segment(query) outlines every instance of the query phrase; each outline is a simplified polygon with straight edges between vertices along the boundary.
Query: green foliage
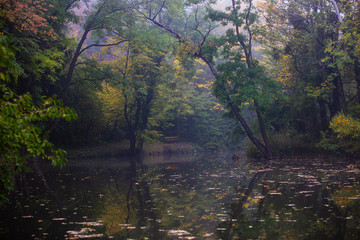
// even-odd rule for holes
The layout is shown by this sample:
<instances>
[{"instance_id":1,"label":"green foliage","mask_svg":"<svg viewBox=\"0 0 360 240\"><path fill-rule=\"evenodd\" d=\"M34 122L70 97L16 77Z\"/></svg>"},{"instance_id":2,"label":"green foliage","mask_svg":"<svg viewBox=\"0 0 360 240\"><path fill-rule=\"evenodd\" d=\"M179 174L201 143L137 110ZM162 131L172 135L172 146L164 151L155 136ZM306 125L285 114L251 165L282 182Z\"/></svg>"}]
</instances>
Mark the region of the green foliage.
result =
<instances>
[{"instance_id":1,"label":"green foliage","mask_svg":"<svg viewBox=\"0 0 360 240\"><path fill-rule=\"evenodd\" d=\"M212 42L219 50L220 62L216 67L217 71L216 75L216 79L213 86L213 93L225 106L228 111L232 113L228 115L239 121L251 140L261 152L271 159L272 155L266 132L262 119L262 112L274 99L276 95L278 86L271 77L268 76L264 68L253 56L252 50L253 46L253 34L254 25L257 21L258 17L256 10L253 8L252 1L235 1L230 7L226 8L226 11L210 10L208 17L212 20L233 26L227 29L226 33ZM257 139L245 119L240 115L240 110L246 108L255 110L260 129L262 133L263 143Z\"/></svg>"},{"instance_id":2,"label":"green foliage","mask_svg":"<svg viewBox=\"0 0 360 240\"><path fill-rule=\"evenodd\" d=\"M328 152L328 153L339 154L343 153L343 150L340 144L339 140L332 132L328 131L324 132L321 132L321 139L317 145L319 148L324 150Z\"/></svg>"},{"instance_id":3,"label":"green foliage","mask_svg":"<svg viewBox=\"0 0 360 240\"><path fill-rule=\"evenodd\" d=\"M273 105L269 107L266 120L270 120L272 126L278 131L289 128L295 130L297 134L312 136L315 141L322 139L319 145L328 150L341 151L345 146L338 143L337 137L332 133L328 132L328 127L332 128L330 123L331 119L341 111L356 115L355 109L358 104L358 95L357 90L358 82L357 75L356 34L359 28L356 20L358 4L353 2L344 1L336 2L341 14L337 14L335 7L330 1L318 1L314 5L314 1L304 0L293 2L278 0L260 3L259 8L267 21L262 24L257 25L257 31L261 34L256 37L268 47L272 62L268 62L268 68L277 81L281 83L284 97Z\"/></svg>"},{"instance_id":4,"label":"green foliage","mask_svg":"<svg viewBox=\"0 0 360 240\"><path fill-rule=\"evenodd\" d=\"M276 91L276 84L268 77L266 75L263 69L260 65L255 65L251 68L247 68L245 63L239 59L235 59L233 62L231 61L218 65L219 76L214 85L214 93L222 102L226 103L226 96L224 91L231 94L234 103L238 106L249 106L249 104L256 102L261 106L265 107L267 104L271 103L274 98Z\"/></svg>"},{"instance_id":5,"label":"green foliage","mask_svg":"<svg viewBox=\"0 0 360 240\"><path fill-rule=\"evenodd\" d=\"M76 113L71 109L62 107L62 101L52 98L44 98L41 105L35 106L30 94L16 95L13 90L7 85L16 80L17 75L6 69L12 69L17 68L13 54L13 50L8 47L6 40L2 39L0 43L0 48L4 54L0 54L0 61L2 73L0 79L0 91L1 95L0 104L0 171L1 175L0 192L0 196L1 200L6 199L7 191L12 190L14 186L13 181L13 177L19 172L24 170L31 159L40 157L44 159L49 159L54 166L58 165L63 166L66 160L65 156L66 152L64 150L58 149L48 140L48 135L43 124L56 119L65 119L67 122L76 117Z\"/></svg>"},{"instance_id":6,"label":"green foliage","mask_svg":"<svg viewBox=\"0 0 360 240\"><path fill-rule=\"evenodd\" d=\"M190 104L193 114L184 119L179 122L181 130L180 134L182 138L184 138L189 141L193 141L209 150L215 150L223 148L231 148L234 143L232 139L232 131L234 127L234 121L223 117L224 110L215 98L211 95L209 90L191 89L190 87L187 91L191 101Z\"/></svg>"},{"instance_id":7,"label":"green foliage","mask_svg":"<svg viewBox=\"0 0 360 240\"><path fill-rule=\"evenodd\" d=\"M143 43L144 36L140 34L134 37L127 43L117 47L112 47L106 50L118 58L111 61L103 61L104 68L110 68L110 75L103 84L103 89L98 94L103 105L105 119L112 125L114 130L120 130L125 133L130 140L130 147L131 151L135 151L135 144L137 144L137 151L141 149L143 139L149 136L158 136L158 133L154 132L154 125L157 125L155 118L151 118L153 103L157 95L157 87L160 82L162 73L161 61L164 57L160 47L156 45L156 42Z\"/></svg>"},{"instance_id":8,"label":"green foliage","mask_svg":"<svg viewBox=\"0 0 360 240\"><path fill-rule=\"evenodd\" d=\"M64 53L61 52L57 49L53 48L51 49L47 49L43 51L39 51L34 57L34 62L38 67L38 69L34 73L37 77L35 78L39 81L40 77L43 77L51 81L51 82L55 82L57 79L56 75L60 69L61 70L62 70L64 62Z\"/></svg>"},{"instance_id":9,"label":"green foliage","mask_svg":"<svg viewBox=\"0 0 360 240\"><path fill-rule=\"evenodd\" d=\"M245 114L245 123L256 118L252 111L264 116L265 124L254 124L255 133L246 132L253 136L260 132L264 135L273 130L274 147L276 152L289 151L286 143L297 144L302 148L301 136L306 136L314 142L320 138L322 132L331 138L324 137L321 144L334 150L344 148L351 152L356 151L358 137L355 129L344 125L335 125L330 121L340 110L353 116L352 124L359 115L360 77L359 52L359 4L354 1L336 1L341 15L336 15L335 6L328 1L317 1L307 0L293 1L277 0L260 3L257 9L251 0L235 1L223 10L211 9L213 1L189 0L138 2L109 0L89 1L25 1L15 0L1 2L0 20L1 36L11 36L11 44L18 46L13 50L5 41L1 49L0 76L4 83L3 92L10 90L10 95L3 95L10 101L24 95L24 102L15 103L21 105L27 102L41 109L52 108L61 105L58 100L52 99L49 105L43 105L47 100L43 96L59 95L67 105L75 108L79 115L78 120L66 125L60 121L62 129L54 137L59 143L61 139L82 142L121 139L135 137L137 142L157 140L163 135L180 135L181 139L194 141L210 148L217 148L230 142L218 140L230 135L230 127L241 133L239 126L219 117L224 113L231 118L238 118L239 114ZM147 16L148 21L153 21L178 38L178 44L161 31L137 16ZM65 35L69 22L75 22L73 39ZM54 118L45 115L61 111L60 106L51 113L43 112L37 121L50 120ZM197 56L211 66L209 71L197 60ZM76 16L75 7L80 7L79 11L86 9L81 16ZM259 22L259 8L267 21ZM214 30L215 23L227 28ZM46 124L35 123L44 129ZM217 99L210 96L210 88ZM292 132L291 138L283 132ZM260 144L267 145L265 138ZM260 55L267 52L268 58ZM333 132L327 132L330 126Z\"/></svg>"},{"instance_id":10,"label":"green foliage","mask_svg":"<svg viewBox=\"0 0 360 240\"><path fill-rule=\"evenodd\" d=\"M1 38L0 41L0 52L1 50L0 59L0 79L2 82L9 83L14 80L15 81L17 81L17 77L13 77L19 75L22 71L21 67L16 63L15 55L15 51L14 47L9 46L9 40L5 38Z\"/></svg>"},{"instance_id":11,"label":"green foliage","mask_svg":"<svg viewBox=\"0 0 360 240\"><path fill-rule=\"evenodd\" d=\"M154 106L157 110L154 113L160 113L165 117L159 126L163 133L167 136L178 136L181 140L194 142L204 147L212 150L230 146L233 143L230 138L233 125L233 121L223 118L224 110L217 99L211 93L211 87L213 83L213 78L208 70L206 65L200 60L188 59L184 62L177 58L175 60L169 59L163 83L159 87L159 94Z\"/></svg>"}]
</instances>

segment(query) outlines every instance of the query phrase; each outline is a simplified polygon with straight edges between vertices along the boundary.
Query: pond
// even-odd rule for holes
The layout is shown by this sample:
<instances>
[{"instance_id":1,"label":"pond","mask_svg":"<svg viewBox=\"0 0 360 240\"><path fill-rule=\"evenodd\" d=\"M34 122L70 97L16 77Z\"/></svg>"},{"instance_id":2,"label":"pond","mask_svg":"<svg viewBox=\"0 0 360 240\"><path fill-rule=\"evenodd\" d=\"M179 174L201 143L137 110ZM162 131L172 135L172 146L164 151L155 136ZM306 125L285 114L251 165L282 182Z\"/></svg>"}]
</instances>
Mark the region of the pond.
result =
<instances>
[{"instance_id":1,"label":"pond","mask_svg":"<svg viewBox=\"0 0 360 240\"><path fill-rule=\"evenodd\" d=\"M360 193L359 180L360 172L357 165L344 160L298 159L276 161L270 167L264 168L263 163L238 159L234 162L230 153L219 153L205 155L163 155L129 159L124 158L84 159L72 160L62 169L52 167L42 162L38 171L30 171L17 181L17 190L11 197L11 201L1 210L0 225L0 239L6 239L360 239ZM247 201L239 207L252 179L259 171L261 175L251 188Z\"/></svg>"}]
</instances>

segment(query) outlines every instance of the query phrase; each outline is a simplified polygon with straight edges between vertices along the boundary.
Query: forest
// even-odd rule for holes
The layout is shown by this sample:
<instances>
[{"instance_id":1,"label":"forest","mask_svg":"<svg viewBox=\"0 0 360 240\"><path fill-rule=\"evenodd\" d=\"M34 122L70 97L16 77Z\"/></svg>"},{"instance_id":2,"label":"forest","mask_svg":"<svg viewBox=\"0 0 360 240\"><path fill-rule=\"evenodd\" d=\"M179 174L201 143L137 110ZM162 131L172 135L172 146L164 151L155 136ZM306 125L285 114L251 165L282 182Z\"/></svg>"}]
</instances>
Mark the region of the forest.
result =
<instances>
[{"instance_id":1,"label":"forest","mask_svg":"<svg viewBox=\"0 0 360 240\"><path fill-rule=\"evenodd\" d=\"M249 158L260 159L264 162L297 156L308 157L345 157L355 159L360 155L360 3L356 0L98 0L0 0L0 172L1 176L0 191L1 202L7 201L9 192L15 189L15 178L39 160L48 160L54 166L64 166L68 163L67 150L109 143L126 144L126 156L134 156L141 153L145 147L172 141L195 144L198 151L219 152L230 149L241 149Z\"/></svg>"}]
</instances>

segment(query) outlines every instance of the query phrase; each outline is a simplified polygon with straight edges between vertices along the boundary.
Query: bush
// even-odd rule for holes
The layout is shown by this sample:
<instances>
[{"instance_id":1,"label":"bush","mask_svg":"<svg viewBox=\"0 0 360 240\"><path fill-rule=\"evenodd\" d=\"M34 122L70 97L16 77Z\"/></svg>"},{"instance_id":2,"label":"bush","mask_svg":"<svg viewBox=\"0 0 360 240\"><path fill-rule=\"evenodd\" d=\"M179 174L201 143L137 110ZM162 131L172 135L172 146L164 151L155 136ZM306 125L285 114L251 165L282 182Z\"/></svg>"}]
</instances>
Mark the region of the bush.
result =
<instances>
[{"instance_id":1,"label":"bush","mask_svg":"<svg viewBox=\"0 0 360 240\"><path fill-rule=\"evenodd\" d=\"M357 119L347 115L340 113L334 117L330 122L330 127L331 131L326 132L322 134L322 138L318 145L319 147L323 149L331 152L337 154L347 153L351 155L359 155L360 149L360 121Z\"/></svg>"},{"instance_id":2,"label":"bush","mask_svg":"<svg viewBox=\"0 0 360 240\"><path fill-rule=\"evenodd\" d=\"M317 152L317 149L314 147L316 143L314 138L307 135L299 135L294 132L286 130L288 131L283 131L269 135L269 139L272 151L274 156L282 158L283 157L290 157L296 155L302 155L313 154ZM254 144L247 140L246 145L247 155L249 158L258 159L262 157L261 152L256 148Z\"/></svg>"}]
</instances>

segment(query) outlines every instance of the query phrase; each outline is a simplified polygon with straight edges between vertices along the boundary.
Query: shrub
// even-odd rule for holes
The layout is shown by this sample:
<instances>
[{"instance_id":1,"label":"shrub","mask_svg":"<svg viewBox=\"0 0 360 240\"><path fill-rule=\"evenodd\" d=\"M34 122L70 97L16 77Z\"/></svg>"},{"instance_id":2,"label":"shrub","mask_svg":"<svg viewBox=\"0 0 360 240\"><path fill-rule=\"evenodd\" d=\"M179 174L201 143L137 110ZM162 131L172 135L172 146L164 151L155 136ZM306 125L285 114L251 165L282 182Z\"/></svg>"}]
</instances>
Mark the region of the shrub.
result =
<instances>
[{"instance_id":1,"label":"shrub","mask_svg":"<svg viewBox=\"0 0 360 240\"><path fill-rule=\"evenodd\" d=\"M355 155L359 154L360 150L360 121L354 117L348 116L342 113L340 113L331 119L329 127L330 127L331 131L322 134L322 139L318 145L319 147L332 152L339 154L345 152L350 154Z\"/></svg>"}]
</instances>

